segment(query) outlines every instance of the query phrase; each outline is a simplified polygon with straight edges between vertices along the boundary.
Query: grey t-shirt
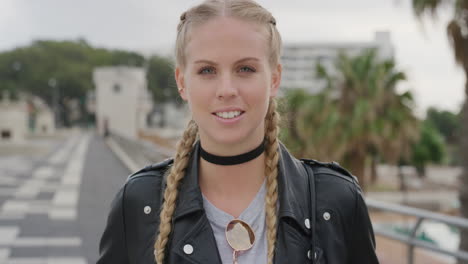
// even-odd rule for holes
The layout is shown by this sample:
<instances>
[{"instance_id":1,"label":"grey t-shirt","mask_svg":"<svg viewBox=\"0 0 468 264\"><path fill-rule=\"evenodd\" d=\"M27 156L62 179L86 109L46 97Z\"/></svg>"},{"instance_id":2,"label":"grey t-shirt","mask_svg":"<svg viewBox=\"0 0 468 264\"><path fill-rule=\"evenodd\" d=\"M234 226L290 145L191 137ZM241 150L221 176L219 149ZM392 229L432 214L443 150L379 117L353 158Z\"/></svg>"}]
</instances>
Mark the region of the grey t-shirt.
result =
<instances>
[{"instance_id":1,"label":"grey t-shirt","mask_svg":"<svg viewBox=\"0 0 468 264\"><path fill-rule=\"evenodd\" d=\"M266 187L264 182L256 196L250 204L241 214L238 219L242 220L251 226L255 234L255 241L252 248L242 253L238 257L238 264L257 263L267 263L267 244L266 235L265 212L265 203ZM229 245L226 239L225 230L228 223L235 218L229 214L216 207L203 196L203 202L207 217L212 227L221 259L223 264L233 264L233 250Z\"/></svg>"}]
</instances>

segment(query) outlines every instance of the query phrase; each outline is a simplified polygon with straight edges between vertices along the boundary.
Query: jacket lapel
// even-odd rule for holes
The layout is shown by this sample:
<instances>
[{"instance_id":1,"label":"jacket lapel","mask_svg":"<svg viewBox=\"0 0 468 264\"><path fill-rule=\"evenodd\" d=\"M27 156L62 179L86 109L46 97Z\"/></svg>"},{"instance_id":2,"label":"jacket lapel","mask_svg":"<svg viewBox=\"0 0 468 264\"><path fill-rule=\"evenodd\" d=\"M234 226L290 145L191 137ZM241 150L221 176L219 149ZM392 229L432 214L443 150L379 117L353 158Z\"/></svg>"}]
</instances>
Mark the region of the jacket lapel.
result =
<instances>
[{"instance_id":1,"label":"jacket lapel","mask_svg":"<svg viewBox=\"0 0 468 264\"><path fill-rule=\"evenodd\" d=\"M309 192L307 178L308 176L301 162L290 155L284 146L280 143L280 157L278 175L279 209L278 214L278 232L275 253L275 263L306 263L308 260L308 252L310 248L310 241L311 232L309 223L311 223L308 199Z\"/></svg>"},{"instance_id":2,"label":"jacket lapel","mask_svg":"<svg viewBox=\"0 0 468 264\"><path fill-rule=\"evenodd\" d=\"M308 199L309 194L307 177L308 177L307 173L301 161L297 160L289 154L284 145L280 143L280 154L278 176L279 208L279 214L278 216L280 220L286 217L291 218L303 232L310 234L310 230L305 223L310 216L309 204Z\"/></svg>"}]
</instances>

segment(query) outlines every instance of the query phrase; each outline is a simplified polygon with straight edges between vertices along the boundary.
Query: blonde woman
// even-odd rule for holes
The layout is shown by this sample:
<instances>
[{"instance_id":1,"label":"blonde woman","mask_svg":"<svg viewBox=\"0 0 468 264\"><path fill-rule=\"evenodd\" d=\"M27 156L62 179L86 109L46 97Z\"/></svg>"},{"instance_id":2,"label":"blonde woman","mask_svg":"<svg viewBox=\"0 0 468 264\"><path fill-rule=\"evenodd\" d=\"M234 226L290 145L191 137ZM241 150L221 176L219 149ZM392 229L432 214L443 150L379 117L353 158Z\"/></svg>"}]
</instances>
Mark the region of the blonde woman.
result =
<instances>
[{"instance_id":1,"label":"blonde woman","mask_svg":"<svg viewBox=\"0 0 468 264\"><path fill-rule=\"evenodd\" d=\"M189 105L192 117L180 141L174 158L145 168L130 177L113 202L107 225L101 240L99 264L126 264L241 263L282 263L377 264L373 231L360 189L352 175L337 165L295 159L278 140L278 117L275 100L280 85L282 68L280 62L281 39L274 17L266 10L251 0L209 0L182 13L177 30L175 75L180 95Z\"/></svg>"}]
</instances>

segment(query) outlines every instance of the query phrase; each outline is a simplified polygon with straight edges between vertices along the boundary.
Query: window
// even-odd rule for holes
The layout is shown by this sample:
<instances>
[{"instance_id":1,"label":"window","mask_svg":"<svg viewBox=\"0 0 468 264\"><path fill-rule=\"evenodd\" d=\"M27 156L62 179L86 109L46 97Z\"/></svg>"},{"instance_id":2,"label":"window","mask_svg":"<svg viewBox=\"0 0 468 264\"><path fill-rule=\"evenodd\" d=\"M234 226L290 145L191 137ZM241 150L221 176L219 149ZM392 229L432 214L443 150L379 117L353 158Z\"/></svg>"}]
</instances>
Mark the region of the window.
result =
<instances>
[{"instance_id":1,"label":"window","mask_svg":"<svg viewBox=\"0 0 468 264\"><path fill-rule=\"evenodd\" d=\"M11 131L9 130L2 130L0 134L1 134L1 139L10 139L11 137Z\"/></svg>"}]
</instances>

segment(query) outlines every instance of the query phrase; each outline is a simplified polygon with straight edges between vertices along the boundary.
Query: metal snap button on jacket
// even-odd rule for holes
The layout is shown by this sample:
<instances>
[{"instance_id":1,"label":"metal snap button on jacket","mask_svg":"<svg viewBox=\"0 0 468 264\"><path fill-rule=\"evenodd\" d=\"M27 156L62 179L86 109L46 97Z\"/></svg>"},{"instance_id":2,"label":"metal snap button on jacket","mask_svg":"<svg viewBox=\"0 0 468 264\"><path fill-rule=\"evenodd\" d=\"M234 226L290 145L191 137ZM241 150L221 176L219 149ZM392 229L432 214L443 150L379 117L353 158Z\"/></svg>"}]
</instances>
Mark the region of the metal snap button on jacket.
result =
<instances>
[{"instance_id":1,"label":"metal snap button on jacket","mask_svg":"<svg viewBox=\"0 0 468 264\"><path fill-rule=\"evenodd\" d=\"M149 206L145 206L144 209L144 213L146 214L150 214L151 212L151 207Z\"/></svg>"},{"instance_id":2,"label":"metal snap button on jacket","mask_svg":"<svg viewBox=\"0 0 468 264\"><path fill-rule=\"evenodd\" d=\"M307 217L304 222L305 225L307 229L310 229L311 228L310 223L310 221Z\"/></svg>"},{"instance_id":3,"label":"metal snap button on jacket","mask_svg":"<svg viewBox=\"0 0 468 264\"><path fill-rule=\"evenodd\" d=\"M188 255L192 254L194 250L192 245L188 244L187 244L185 245L184 245L183 249L184 253Z\"/></svg>"},{"instance_id":4,"label":"metal snap button on jacket","mask_svg":"<svg viewBox=\"0 0 468 264\"><path fill-rule=\"evenodd\" d=\"M325 212L323 215L323 217L326 221L330 220L331 216L329 212Z\"/></svg>"}]
</instances>

